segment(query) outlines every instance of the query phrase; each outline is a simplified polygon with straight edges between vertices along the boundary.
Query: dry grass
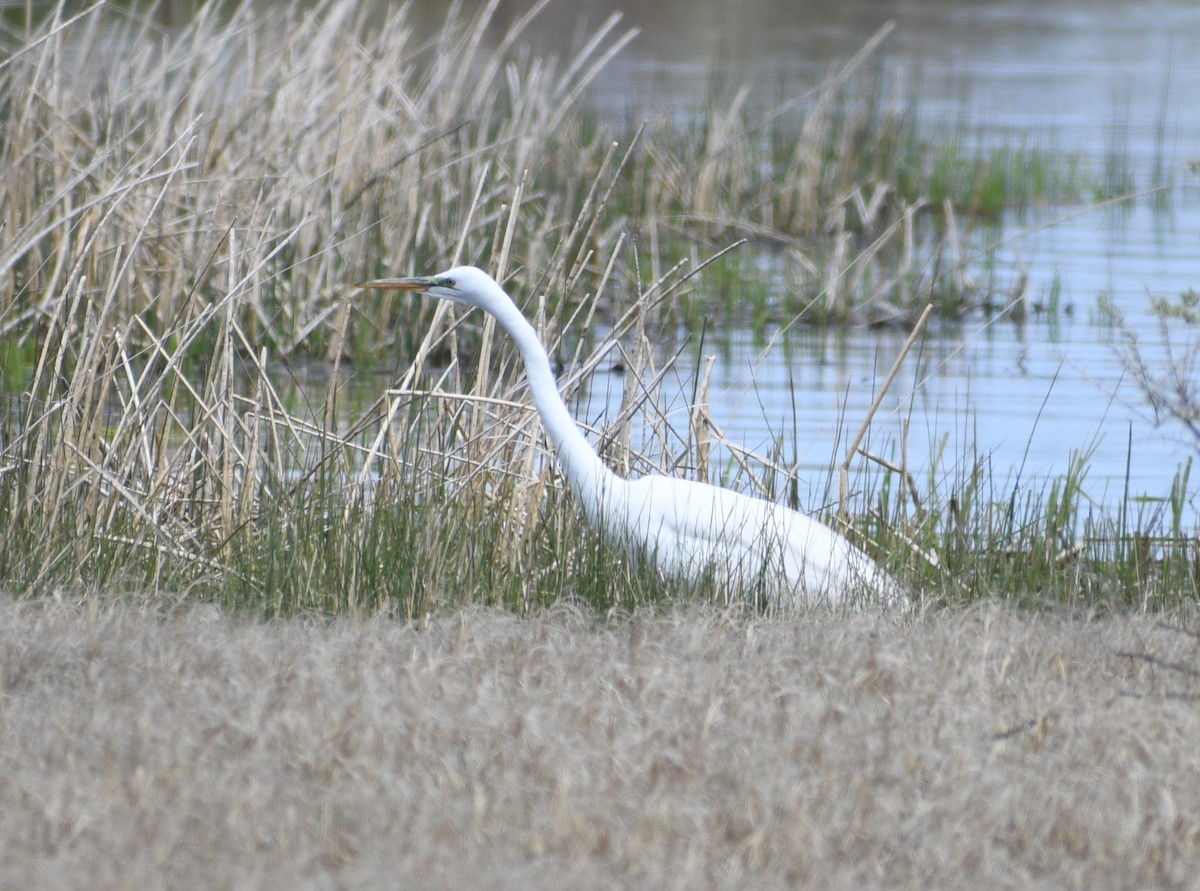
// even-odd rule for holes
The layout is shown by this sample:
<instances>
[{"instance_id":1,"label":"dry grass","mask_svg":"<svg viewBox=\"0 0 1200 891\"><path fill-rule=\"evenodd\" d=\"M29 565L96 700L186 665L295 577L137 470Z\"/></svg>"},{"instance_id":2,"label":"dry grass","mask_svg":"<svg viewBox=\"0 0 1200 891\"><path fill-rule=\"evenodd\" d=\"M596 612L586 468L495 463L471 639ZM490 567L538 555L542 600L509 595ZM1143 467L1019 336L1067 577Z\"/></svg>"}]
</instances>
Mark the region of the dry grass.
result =
<instances>
[{"instance_id":1,"label":"dry grass","mask_svg":"<svg viewBox=\"0 0 1200 891\"><path fill-rule=\"evenodd\" d=\"M1196 887L1200 848L1200 717L1196 635L1148 617L1076 621L985 605L906 619L817 615L777 623L697 611L596 623L564 609L524 621L497 611L466 611L416 629L384 620L245 623L202 609L165 620L125 607L74 607L0 603L0 822L0 887L533 888Z\"/></svg>"}]
</instances>

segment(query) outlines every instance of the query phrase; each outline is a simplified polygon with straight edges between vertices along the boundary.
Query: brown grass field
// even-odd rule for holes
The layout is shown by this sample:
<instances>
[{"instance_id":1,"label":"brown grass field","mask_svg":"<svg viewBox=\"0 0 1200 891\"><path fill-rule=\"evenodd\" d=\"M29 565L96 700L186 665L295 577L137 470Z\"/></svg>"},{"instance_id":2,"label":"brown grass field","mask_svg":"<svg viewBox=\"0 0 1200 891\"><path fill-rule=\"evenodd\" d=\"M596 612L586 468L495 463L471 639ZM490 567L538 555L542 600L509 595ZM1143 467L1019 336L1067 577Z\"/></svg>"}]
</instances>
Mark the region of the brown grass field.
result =
<instances>
[{"instance_id":1,"label":"brown grass field","mask_svg":"<svg viewBox=\"0 0 1200 891\"><path fill-rule=\"evenodd\" d=\"M0 884L5 888L863 888L1123 888L1200 886L1200 721L1197 638L1185 622L1149 617L1067 618L989 605L902 617L809 615L780 621L695 609L598 621L566 608L524 620L499 611L463 611L415 628L384 619L250 622L204 608L165 619L126 605L86 608L0 602Z\"/></svg>"}]
</instances>

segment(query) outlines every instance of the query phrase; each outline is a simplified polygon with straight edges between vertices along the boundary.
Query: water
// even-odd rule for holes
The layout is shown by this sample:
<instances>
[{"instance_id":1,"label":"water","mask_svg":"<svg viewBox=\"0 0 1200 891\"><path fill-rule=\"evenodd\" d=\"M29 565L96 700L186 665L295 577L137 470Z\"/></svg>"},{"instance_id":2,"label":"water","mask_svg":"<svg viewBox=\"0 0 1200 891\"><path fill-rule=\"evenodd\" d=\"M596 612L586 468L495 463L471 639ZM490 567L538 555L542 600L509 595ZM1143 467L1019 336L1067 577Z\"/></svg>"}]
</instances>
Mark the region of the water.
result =
<instances>
[{"instance_id":1,"label":"water","mask_svg":"<svg viewBox=\"0 0 1200 891\"><path fill-rule=\"evenodd\" d=\"M1150 294L1171 298L1200 285L1200 7L1191 2L1136 3L1022 0L982 4L971 1L763 3L740 4L735 16L723 2L633 4L623 22L642 29L636 41L604 71L588 98L596 110L620 123L663 112L682 117L742 83L756 84L750 99L767 108L820 82L836 61L848 59L888 19L897 23L879 55L885 83L919 96L917 113L931 136L964 127L983 141L1078 151L1103 176L1133 193L1161 189L1118 206L1054 208L1003 221L997 268L1013 277L1027 273L1030 300L1058 298L1061 309L1052 319L1020 323L979 319L930 331L919 366L911 361L887 397L872 432L871 450L897 456L902 419L910 420L909 463L920 474L940 448L951 462L985 457L998 486L1037 485L1066 472L1074 454L1091 451L1086 494L1111 508L1123 494L1164 496L1181 463L1200 447L1178 424L1159 427L1117 357L1114 332L1097 310L1102 294L1118 305L1137 334L1152 373L1164 373L1169 361L1147 301ZM856 429L903 338L893 333L854 331L794 336L790 348L761 354L749 334L733 333L718 354L709 410L733 441L763 451L782 433L811 487L823 491L829 467L846 448L833 431ZM536 51L565 54L618 6L609 3L551 4L526 37ZM601 378L582 411L597 420L619 397L623 382ZM685 352L674 402L682 413L700 357ZM1177 329L1177 349L1198 335Z\"/></svg>"},{"instance_id":2,"label":"water","mask_svg":"<svg viewBox=\"0 0 1200 891\"><path fill-rule=\"evenodd\" d=\"M1048 321L969 320L961 325L932 325L919 352L912 353L883 402L872 429L871 450L898 461L903 420L909 422L908 463L918 476L935 467L951 476L985 457L997 487L1038 486L1066 472L1075 454L1090 453L1086 495L1110 508L1124 496L1166 496L1179 466L1200 447L1178 423L1155 427L1151 410L1118 358L1118 334L1098 310L1097 295L1108 294L1123 307L1154 373L1163 374L1169 365L1157 326L1146 311L1147 293L1176 295L1200 280L1185 232L1173 228L1164 234L1159 216L1143 205L1120 220L1078 218L1038 233L1036 250L1004 250L1005 261L1029 268L1031 292L1060 281L1063 303L1074 308ZM852 330L792 333L788 352L777 347L765 352L748 333L733 333L723 348L703 351L716 357L709 410L731 439L761 454L782 434L794 445L813 498L820 498L829 467L839 462L847 445L834 434L853 435L906 337L903 332ZM694 350L683 353L671 402L683 420L701 356ZM592 395L600 404L617 405L623 382L601 381ZM1195 333L1185 330L1175 339L1182 344L1195 341ZM598 419L604 412L588 404L586 414Z\"/></svg>"}]
</instances>

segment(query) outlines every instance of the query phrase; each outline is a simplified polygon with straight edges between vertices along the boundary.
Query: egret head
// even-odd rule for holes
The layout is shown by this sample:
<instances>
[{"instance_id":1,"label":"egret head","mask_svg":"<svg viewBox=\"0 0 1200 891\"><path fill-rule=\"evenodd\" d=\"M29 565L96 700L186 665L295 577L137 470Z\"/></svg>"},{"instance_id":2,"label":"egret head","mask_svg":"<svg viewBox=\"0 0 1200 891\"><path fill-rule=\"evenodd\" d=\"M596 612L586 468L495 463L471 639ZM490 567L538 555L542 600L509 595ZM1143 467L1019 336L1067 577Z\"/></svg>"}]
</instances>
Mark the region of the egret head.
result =
<instances>
[{"instance_id":1,"label":"egret head","mask_svg":"<svg viewBox=\"0 0 1200 891\"><path fill-rule=\"evenodd\" d=\"M412 291L435 298L487 309L495 304L497 294L504 295L496 282L486 273L476 267L462 266L434 276L382 279L361 283L358 287L363 289Z\"/></svg>"}]
</instances>

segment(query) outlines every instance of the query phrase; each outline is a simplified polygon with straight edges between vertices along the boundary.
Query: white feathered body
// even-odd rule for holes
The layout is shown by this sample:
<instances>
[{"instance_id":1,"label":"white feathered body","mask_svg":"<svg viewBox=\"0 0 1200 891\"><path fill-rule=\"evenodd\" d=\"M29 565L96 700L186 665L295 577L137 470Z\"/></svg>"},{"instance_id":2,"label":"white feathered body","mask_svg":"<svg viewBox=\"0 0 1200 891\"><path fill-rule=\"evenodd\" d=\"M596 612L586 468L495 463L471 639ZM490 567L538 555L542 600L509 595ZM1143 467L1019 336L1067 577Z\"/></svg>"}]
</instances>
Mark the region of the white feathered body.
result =
<instances>
[{"instance_id":1,"label":"white feathered body","mask_svg":"<svg viewBox=\"0 0 1200 891\"><path fill-rule=\"evenodd\" d=\"M746 594L761 596L770 606L784 610L818 606L898 605L906 598L898 586L872 559L828 526L778 504L699 482L655 475L631 481L617 479L598 506L603 515L592 520L609 542L637 559L649 562L665 576L697 582L707 579L731 595Z\"/></svg>"},{"instance_id":2,"label":"white feathered body","mask_svg":"<svg viewBox=\"0 0 1200 891\"><path fill-rule=\"evenodd\" d=\"M787 609L810 606L906 603L904 591L862 551L822 523L776 504L698 482L654 475L631 481L617 476L607 467L575 423L560 396L544 346L516 305L491 277L474 267L459 267L435 277L378 280L363 287L419 291L436 298L474 306L489 312L515 341L524 359L530 390L561 469L588 518L608 541L640 560L649 560L663 575L696 581L709 578L730 592L764 595L770 606Z\"/></svg>"}]
</instances>

